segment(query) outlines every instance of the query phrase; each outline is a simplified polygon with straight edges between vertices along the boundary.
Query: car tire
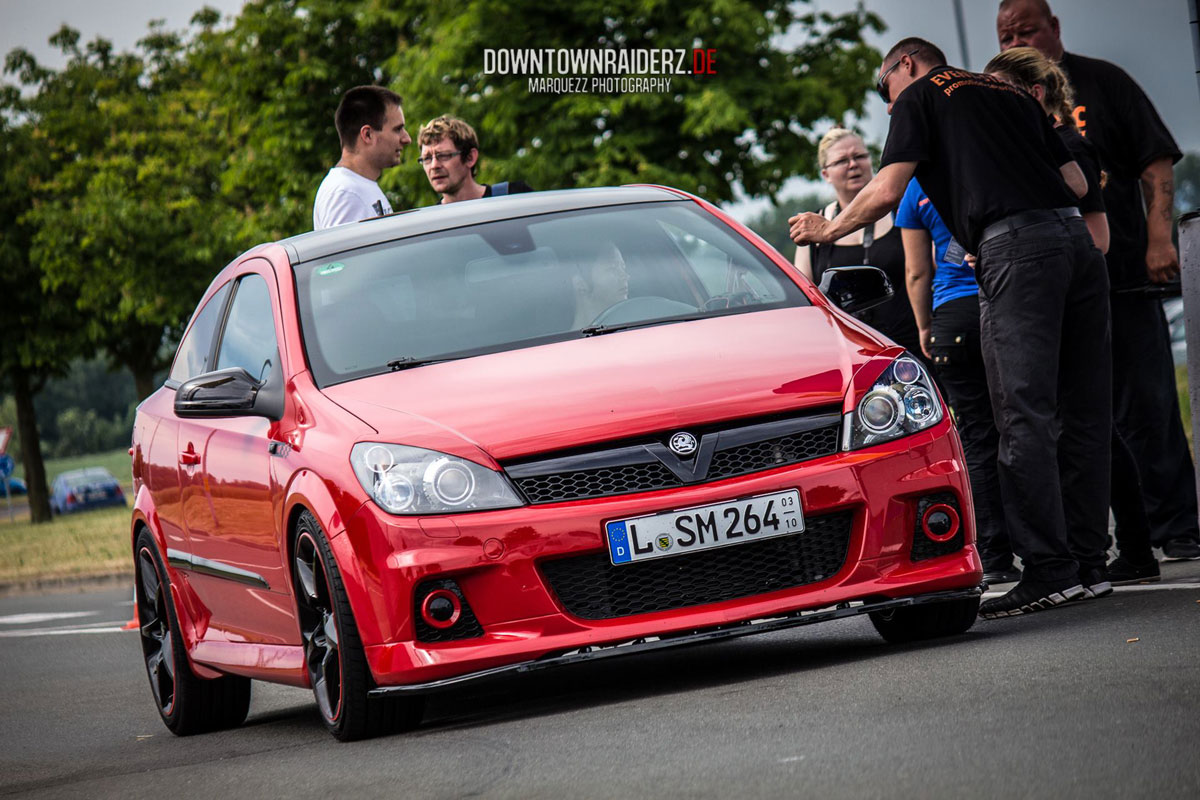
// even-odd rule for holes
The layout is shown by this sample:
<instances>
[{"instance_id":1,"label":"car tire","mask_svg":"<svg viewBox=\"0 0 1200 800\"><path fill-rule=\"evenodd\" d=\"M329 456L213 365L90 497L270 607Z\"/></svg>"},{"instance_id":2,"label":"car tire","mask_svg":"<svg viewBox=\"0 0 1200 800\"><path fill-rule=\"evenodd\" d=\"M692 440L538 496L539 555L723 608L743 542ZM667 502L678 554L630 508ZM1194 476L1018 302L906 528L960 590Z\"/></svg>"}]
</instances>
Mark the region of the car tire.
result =
<instances>
[{"instance_id":1,"label":"car tire","mask_svg":"<svg viewBox=\"0 0 1200 800\"><path fill-rule=\"evenodd\" d=\"M235 727L244 722L249 709L251 690L250 679L239 676L224 676L214 679L201 678L192 671L180 631L179 619L170 590L168 578L156 545L149 531L143 528L137 537L135 567L136 591L136 610L145 665L160 716L167 728L177 735L183 736Z\"/></svg>"},{"instance_id":2,"label":"car tire","mask_svg":"<svg viewBox=\"0 0 1200 800\"><path fill-rule=\"evenodd\" d=\"M980 603L980 597L962 599L904 607L882 611L869 612L869 616L878 633L889 643L904 643L961 634L968 630L976 620Z\"/></svg>"},{"instance_id":3,"label":"car tire","mask_svg":"<svg viewBox=\"0 0 1200 800\"><path fill-rule=\"evenodd\" d=\"M340 572L322 527L310 512L303 511L296 522L293 551L293 574L305 665L323 722L332 735L340 741L351 741L414 728L420 723L424 705L423 697L371 698L368 693L375 687Z\"/></svg>"}]
</instances>

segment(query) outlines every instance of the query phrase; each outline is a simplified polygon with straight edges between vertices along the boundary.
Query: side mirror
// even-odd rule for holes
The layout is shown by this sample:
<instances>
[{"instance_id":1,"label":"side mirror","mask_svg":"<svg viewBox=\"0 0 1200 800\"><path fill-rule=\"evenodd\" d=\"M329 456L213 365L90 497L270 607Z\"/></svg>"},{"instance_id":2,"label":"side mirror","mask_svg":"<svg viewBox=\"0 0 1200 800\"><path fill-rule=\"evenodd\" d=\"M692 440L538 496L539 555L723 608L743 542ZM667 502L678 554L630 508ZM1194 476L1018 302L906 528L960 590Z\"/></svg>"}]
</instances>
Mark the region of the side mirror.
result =
<instances>
[{"instance_id":1,"label":"side mirror","mask_svg":"<svg viewBox=\"0 0 1200 800\"><path fill-rule=\"evenodd\" d=\"M241 367L228 368L199 375L181 384L176 391L174 410L177 416L185 418L202 418L260 416L277 421L282 418L284 410L284 395L282 383L282 371L275 356L268 375L262 382L257 380Z\"/></svg>"},{"instance_id":2,"label":"side mirror","mask_svg":"<svg viewBox=\"0 0 1200 800\"><path fill-rule=\"evenodd\" d=\"M824 271L819 287L820 291L842 310L851 314L859 313L882 304L893 298L894 290L886 274L879 268L868 266L849 266L828 269Z\"/></svg>"}]
</instances>

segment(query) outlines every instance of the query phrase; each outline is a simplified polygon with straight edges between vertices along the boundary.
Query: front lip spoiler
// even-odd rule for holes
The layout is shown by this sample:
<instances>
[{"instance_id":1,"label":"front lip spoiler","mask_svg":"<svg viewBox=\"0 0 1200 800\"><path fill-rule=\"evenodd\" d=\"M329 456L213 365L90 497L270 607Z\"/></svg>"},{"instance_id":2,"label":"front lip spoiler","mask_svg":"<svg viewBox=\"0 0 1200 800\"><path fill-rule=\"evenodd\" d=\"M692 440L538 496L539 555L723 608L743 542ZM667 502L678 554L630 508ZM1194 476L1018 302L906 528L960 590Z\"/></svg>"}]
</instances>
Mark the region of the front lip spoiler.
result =
<instances>
[{"instance_id":1,"label":"front lip spoiler","mask_svg":"<svg viewBox=\"0 0 1200 800\"><path fill-rule=\"evenodd\" d=\"M615 644L588 646L541 658L424 683L379 687L369 691L370 696L416 695L432 693L457 687L464 684L506 675L519 674L590 661L775 631L873 612L982 596L984 587L979 585L963 589L942 591L900 598L874 601L850 601L831 608L795 611L783 615L745 621L691 632L645 637Z\"/></svg>"}]
</instances>

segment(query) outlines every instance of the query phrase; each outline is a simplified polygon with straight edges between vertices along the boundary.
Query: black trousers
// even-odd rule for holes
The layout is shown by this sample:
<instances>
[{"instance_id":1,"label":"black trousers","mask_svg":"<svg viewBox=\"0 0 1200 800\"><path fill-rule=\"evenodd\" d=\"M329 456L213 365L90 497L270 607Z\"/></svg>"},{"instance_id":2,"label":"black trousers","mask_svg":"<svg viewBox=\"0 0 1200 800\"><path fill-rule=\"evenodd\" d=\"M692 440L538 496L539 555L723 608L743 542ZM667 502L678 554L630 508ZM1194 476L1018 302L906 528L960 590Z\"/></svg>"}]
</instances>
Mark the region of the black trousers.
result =
<instances>
[{"instance_id":1,"label":"black trousers","mask_svg":"<svg viewBox=\"0 0 1200 800\"><path fill-rule=\"evenodd\" d=\"M1034 224L990 239L980 249L976 278L980 281L982 346L999 437L998 470L1010 539L1027 577L1051 583L1077 579L1079 568L1102 567L1106 561L1112 415L1109 286L1105 260L1094 245L1081 217Z\"/></svg>"},{"instance_id":2,"label":"black trousers","mask_svg":"<svg viewBox=\"0 0 1200 800\"><path fill-rule=\"evenodd\" d=\"M1200 540L1197 505L1195 470L1181 422L1167 325L1159 299L1115 294L1112 299L1112 317L1114 380L1114 416L1122 436L1128 444L1141 476L1143 494L1152 543L1158 547L1173 539Z\"/></svg>"},{"instance_id":3,"label":"black trousers","mask_svg":"<svg viewBox=\"0 0 1200 800\"><path fill-rule=\"evenodd\" d=\"M981 344L979 296L971 295L947 301L933 309L931 323L931 345L935 372L952 408L964 450L973 499L980 554L985 572L1008 570L1013 568L1013 551L1009 538L1001 499L998 466L999 433L994 418Z\"/></svg>"}]
</instances>

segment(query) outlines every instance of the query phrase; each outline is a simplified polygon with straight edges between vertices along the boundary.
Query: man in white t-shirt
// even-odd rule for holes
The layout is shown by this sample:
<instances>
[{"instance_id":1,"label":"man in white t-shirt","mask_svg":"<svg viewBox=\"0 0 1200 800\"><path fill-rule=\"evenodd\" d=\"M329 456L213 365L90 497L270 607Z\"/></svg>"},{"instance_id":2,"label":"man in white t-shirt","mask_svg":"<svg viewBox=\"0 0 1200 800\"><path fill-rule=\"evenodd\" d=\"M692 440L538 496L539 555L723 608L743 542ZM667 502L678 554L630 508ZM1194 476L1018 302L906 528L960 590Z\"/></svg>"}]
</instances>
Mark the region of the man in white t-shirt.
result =
<instances>
[{"instance_id":1,"label":"man in white t-shirt","mask_svg":"<svg viewBox=\"0 0 1200 800\"><path fill-rule=\"evenodd\" d=\"M348 90L342 99L335 114L335 122L342 148L341 159L326 175L316 194L313 216L315 230L393 213L390 203L377 184L383 170L399 163L403 148L412 141L406 130L400 95L380 86L360 86Z\"/></svg>"}]
</instances>

